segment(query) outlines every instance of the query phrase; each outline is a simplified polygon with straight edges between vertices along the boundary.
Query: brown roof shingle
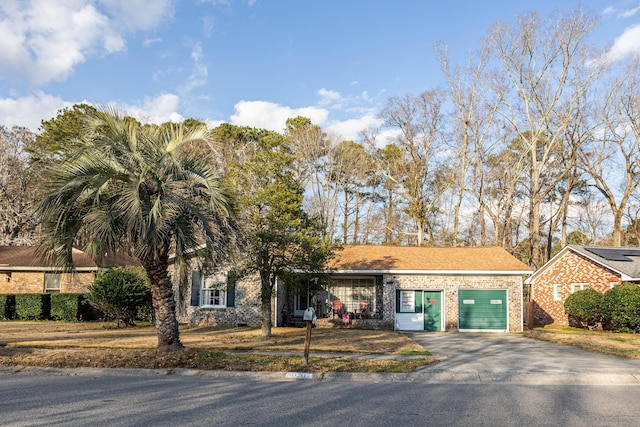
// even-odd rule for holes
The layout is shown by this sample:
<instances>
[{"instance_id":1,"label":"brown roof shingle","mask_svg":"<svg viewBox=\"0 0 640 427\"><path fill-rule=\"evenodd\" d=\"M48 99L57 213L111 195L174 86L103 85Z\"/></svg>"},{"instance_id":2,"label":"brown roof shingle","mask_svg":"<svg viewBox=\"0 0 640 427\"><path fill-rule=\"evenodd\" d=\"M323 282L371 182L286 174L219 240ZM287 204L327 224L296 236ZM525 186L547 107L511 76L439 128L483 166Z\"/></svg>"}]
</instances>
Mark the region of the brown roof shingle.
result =
<instances>
[{"instance_id":1,"label":"brown roof shingle","mask_svg":"<svg viewBox=\"0 0 640 427\"><path fill-rule=\"evenodd\" d=\"M337 255L330 266L334 270L381 271L405 270L414 271L504 271L531 272L531 268L514 257L501 247L468 247L446 248L391 246L347 245Z\"/></svg>"},{"instance_id":2,"label":"brown roof shingle","mask_svg":"<svg viewBox=\"0 0 640 427\"><path fill-rule=\"evenodd\" d=\"M36 254L37 247L33 246L0 246L0 269L11 269L15 270L21 268L32 270L46 270L51 268ZM72 255L75 268L82 268L97 269L98 267L86 253L77 249L73 249Z\"/></svg>"}]
</instances>

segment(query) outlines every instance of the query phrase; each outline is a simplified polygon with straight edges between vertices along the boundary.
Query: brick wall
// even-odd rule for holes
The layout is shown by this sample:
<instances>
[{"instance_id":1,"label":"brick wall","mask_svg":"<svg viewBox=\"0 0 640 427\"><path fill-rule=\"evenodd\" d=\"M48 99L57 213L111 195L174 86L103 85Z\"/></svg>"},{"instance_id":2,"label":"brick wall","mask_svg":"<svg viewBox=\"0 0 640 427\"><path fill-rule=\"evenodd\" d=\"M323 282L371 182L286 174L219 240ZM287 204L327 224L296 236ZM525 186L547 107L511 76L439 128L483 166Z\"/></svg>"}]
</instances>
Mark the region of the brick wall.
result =
<instances>
[{"instance_id":1,"label":"brick wall","mask_svg":"<svg viewBox=\"0 0 640 427\"><path fill-rule=\"evenodd\" d=\"M540 274L532 285L532 300L534 304L534 324L545 324L568 325L568 317L564 311L564 301L572 292L572 283L586 283L592 288L603 293L610 289L612 282L620 283L620 276L613 272L572 251L567 251L564 255L557 259ZM554 284L562 284L562 300L554 300Z\"/></svg>"},{"instance_id":2,"label":"brick wall","mask_svg":"<svg viewBox=\"0 0 640 427\"><path fill-rule=\"evenodd\" d=\"M422 275L397 275L387 274L376 278L376 305L378 317L373 319L354 320L351 326L381 329L393 329L395 316L395 293L397 289L428 290L443 290L445 327L448 332L458 330L458 289L494 289L507 290L509 331L516 332L522 331L522 276L472 276L458 275L444 276ZM178 318L179 322L194 325L230 326L245 325L256 327L261 325L260 285L258 276L240 281L236 284L235 307L223 308L205 308L189 306L191 295L190 285L184 297L186 304L177 304ZM333 327L341 323L340 319L319 319L318 327ZM286 295L282 294L278 298L280 311ZM177 284L174 284L174 292L177 299L179 295ZM327 296L320 292L319 299L323 300Z\"/></svg>"},{"instance_id":3,"label":"brick wall","mask_svg":"<svg viewBox=\"0 0 640 427\"><path fill-rule=\"evenodd\" d=\"M395 292L399 289L424 290L443 290L445 330L454 331L458 329L458 289L492 289L507 290L508 308L508 331L513 332L522 332L522 276L476 276L454 275L441 276L423 275L386 275L383 280L385 284L384 307L384 320L392 322L395 315Z\"/></svg>"},{"instance_id":4,"label":"brick wall","mask_svg":"<svg viewBox=\"0 0 640 427\"><path fill-rule=\"evenodd\" d=\"M4 274L0 283L0 293L44 293L44 272L27 272L13 271L8 275ZM60 293L82 293L87 292L87 286L93 283L95 276L93 272L79 272L75 273L64 273L61 278L60 285Z\"/></svg>"},{"instance_id":5,"label":"brick wall","mask_svg":"<svg viewBox=\"0 0 640 427\"><path fill-rule=\"evenodd\" d=\"M260 286L259 279L256 277L240 280L236 283L235 294L235 307L217 308L209 308L193 306L190 305L191 297L191 285L189 284L184 295L184 300L181 304L179 300L179 285L174 282L174 295L177 302L176 306L178 321L183 324L196 325L225 326L236 326L243 325L255 327L261 326L261 321L262 317L260 299Z\"/></svg>"}]
</instances>

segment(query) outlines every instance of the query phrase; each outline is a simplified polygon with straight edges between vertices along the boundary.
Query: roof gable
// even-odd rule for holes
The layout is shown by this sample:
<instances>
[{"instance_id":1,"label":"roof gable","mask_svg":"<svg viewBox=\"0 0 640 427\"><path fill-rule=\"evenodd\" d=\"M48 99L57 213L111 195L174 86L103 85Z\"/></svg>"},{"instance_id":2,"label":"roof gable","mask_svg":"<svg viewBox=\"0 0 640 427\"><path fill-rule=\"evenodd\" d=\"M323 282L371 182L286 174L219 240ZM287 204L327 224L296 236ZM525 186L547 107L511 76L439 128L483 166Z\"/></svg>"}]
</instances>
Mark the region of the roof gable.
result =
<instances>
[{"instance_id":1,"label":"roof gable","mask_svg":"<svg viewBox=\"0 0 640 427\"><path fill-rule=\"evenodd\" d=\"M357 271L408 271L431 272L445 271L450 272L508 272L512 274L529 274L532 270L501 247L468 247L446 248L395 246L347 245L337 255L329 267L336 270Z\"/></svg>"},{"instance_id":2,"label":"roof gable","mask_svg":"<svg viewBox=\"0 0 640 427\"><path fill-rule=\"evenodd\" d=\"M589 260L599 266L610 270L620 275L622 280L640 280L640 249L636 248L611 247L584 245L568 245L540 268L531 276L527 279L527 283L534 283L539 276L551 266L560 261L566 253L571 252L575 253Z\"/></svg>"}]
</instances>

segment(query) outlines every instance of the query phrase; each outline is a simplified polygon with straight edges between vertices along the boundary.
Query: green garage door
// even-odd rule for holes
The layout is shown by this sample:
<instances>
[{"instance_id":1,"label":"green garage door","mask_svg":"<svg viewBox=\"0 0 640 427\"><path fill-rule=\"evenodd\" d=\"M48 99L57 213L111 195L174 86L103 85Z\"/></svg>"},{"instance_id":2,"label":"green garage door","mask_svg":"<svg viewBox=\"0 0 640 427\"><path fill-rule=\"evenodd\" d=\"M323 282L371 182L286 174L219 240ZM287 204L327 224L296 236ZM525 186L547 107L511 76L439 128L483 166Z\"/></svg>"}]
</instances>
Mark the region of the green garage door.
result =
<instances>
[{"instance_id":1,"label":"green garage door","mask_svg":"<svg viewBox=\"0 0 640 427\"><path fill-rule=\"evenodd\" d=\"M475 290L461 289L459 292L459 329L464 330L494 330L507 331L507 305L506 290Z\"/></svg>"}]
</instances>

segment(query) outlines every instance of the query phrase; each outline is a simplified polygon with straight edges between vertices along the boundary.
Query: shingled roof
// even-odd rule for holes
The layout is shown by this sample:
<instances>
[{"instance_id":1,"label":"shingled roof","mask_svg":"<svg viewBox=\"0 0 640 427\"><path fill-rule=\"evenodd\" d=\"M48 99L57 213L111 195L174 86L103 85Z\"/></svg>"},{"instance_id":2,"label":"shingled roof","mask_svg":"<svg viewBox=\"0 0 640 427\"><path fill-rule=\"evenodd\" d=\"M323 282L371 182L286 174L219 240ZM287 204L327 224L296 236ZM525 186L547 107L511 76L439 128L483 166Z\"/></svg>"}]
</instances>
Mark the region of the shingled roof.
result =
<instances>
[{"instance_id":1,"label":"shingled roof","mask_svg":"<svg viewBox=\"0 0 640 427\"><path fill-rule=\"evenodd\" d=\"M613 247L582 245L567 245L556 255L533 274L527 281L532 284L543 272L559 260L568 252L573 252L592 261L593 262L618 274L623 281L640 281L640 248L624 247Z\"/></svg>"},{"instance_id":2,"label":"shingled roof","mask_svg":"<svg viewBox=\"0 0 640 427\"><path fill-rule=\"evenodd\" d=\"M446 248L394 246L346 245L329 266L334 270L341 271L368 272L423 272L467 274L471 272L478 274L504 273L513 274L530 274L533 270L514 257L501 247L468 247Z\"/></svg>"},{"instance_id":3,"label":"shingled roof","mask_svg":"<svg viewBox=\"0 0 640 427\"><path fill-rule=\"evenodd\" d=\"M34 246L0 246L0 270L9 271L43 271L50 270L53 268L46 265L36 253L37 248ZM94 271L99 269L95 262L94 263L87 254L80 250L74 248L72 255L74 265L77 271Z\"/></svg>"}]
</instances>

